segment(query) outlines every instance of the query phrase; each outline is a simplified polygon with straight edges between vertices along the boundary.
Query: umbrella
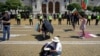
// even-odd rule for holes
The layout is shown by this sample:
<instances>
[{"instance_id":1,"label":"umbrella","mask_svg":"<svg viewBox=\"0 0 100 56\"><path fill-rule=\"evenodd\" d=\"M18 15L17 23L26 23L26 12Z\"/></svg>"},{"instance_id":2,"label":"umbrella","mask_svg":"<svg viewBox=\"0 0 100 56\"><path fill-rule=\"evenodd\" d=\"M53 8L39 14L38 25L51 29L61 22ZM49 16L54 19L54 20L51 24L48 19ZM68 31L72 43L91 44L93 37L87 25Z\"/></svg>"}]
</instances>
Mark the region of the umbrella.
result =
<instances>
[{"instance_id":1,"label":"umbrella","mask_svg":"<svg viewBox=\"0 0 100 56\"><path fill-rule=\"evenodd\" d=\"M53 35L54 30L52 25L48 20L44 20L44 22L43 22L48 32L52 33Z\"/></svg>"}]
</instances>

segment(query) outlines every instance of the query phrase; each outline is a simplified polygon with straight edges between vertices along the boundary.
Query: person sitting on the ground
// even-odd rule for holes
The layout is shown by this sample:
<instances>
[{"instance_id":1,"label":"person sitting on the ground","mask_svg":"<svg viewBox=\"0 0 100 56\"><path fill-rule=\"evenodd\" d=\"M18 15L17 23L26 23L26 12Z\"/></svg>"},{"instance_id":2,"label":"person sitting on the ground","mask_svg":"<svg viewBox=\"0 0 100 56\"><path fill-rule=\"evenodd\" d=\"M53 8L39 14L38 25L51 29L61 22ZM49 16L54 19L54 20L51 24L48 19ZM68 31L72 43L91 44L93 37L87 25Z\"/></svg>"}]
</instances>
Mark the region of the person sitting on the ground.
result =
<instances>
[{"instance_id":1,"label":"person sitting on the ground","mask_svg":"<svg viewBox=\"0 0 100 56\"><path fill-rule=\"evenodd\" d=\"M60 56L62 51L62 46L60 41L58 37L54 37L52 40L52 42L47 43L43 46L42 50L44 50L44 52L42 52L42 55L46 56L44 55L49 56Z\"/></svg>"}]
</instances>

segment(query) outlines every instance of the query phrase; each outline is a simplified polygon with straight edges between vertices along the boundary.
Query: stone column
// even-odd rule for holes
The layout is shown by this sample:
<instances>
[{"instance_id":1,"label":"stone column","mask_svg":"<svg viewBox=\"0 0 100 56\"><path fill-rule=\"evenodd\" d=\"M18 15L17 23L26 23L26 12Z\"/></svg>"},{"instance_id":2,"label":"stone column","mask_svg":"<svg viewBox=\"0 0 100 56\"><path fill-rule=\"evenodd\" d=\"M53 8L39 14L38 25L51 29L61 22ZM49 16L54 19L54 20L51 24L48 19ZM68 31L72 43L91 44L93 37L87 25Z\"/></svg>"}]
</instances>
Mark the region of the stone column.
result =
<instances>
[{"instance_id":1,"label":"stone column","mask_svg":"<svg viewBox=\"0 0 100 56\"><path fill-rule=\"evenodd\" d=\"M33 15L34 19L35 18L34 9L35 11L35 6L33 5L35 5L33 0L32 1L32 5L33 11L32 9Z\"/></svg>"},{"instance_id":2,"label":"stone column","mask_svg":"<svg viewBox=\"0 0 100 56\"><path fill-rule=\"evenodd\" d=\"M55 1L53 1L53 14L55 14Z\"/></svg>"},{"instance_id":3,"label":"stone column","mask_svg":"<svg viewBox=\"0 0 100 56\"><path fill-rule=\"evenodd\" d=\"M49 6L48 8L48 1L46 4L46 13L48 14L49 13L48 10Z\"/></svg>"}]
</instances>

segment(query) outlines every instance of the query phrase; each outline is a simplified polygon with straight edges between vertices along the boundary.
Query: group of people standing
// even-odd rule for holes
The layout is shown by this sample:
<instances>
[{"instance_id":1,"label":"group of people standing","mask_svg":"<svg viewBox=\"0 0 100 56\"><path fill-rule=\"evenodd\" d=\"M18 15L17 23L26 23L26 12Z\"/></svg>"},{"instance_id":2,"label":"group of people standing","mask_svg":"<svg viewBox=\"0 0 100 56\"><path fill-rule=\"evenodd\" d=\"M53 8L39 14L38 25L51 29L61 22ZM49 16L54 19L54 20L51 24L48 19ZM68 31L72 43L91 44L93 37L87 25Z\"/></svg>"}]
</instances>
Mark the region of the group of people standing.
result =
<instances>
[{"instance_id":1,"label":"group of people standing","mask_svg":"<svg viewBox=\"0 0 100 56\"><path fill-rule=\"evenodd\" d=\"M15 18L17 22L17 25L21 25L21 18L22 20L21 15L19 12L17 15L16 13L16 18ZM31 12L29 15L29 24L32 25L33 25L33 14Z\"/></svg>"},{"instance_id":2,"label":"group of people standing","mask_svg":"<svg viewBox=\"0 0 100 56\"><path fill-rule=\"evenodd\" d=\"M75 23L79 25L80 19L80 15L79 17L78 13L73 13L75 14L71 13L73 14L69 13L65 13L65 16L67 20L67 24L70 25L74 23L72 22L77 22ZM95 25L99 25L98 24L100 20L100 14L98 14L95 16L92 14L93 15L89 14L87 16L86 14L87 21L87 25L91 25L91 21L95 20Z\"/></svg>"},{"instance_id":3,"label":"group of people standing","mask_svg":"<svg viewBox=\"0 0 100 56\"><path fill-rule=\"evenodd\" d=\"M51 13L50 15L43 14L39 14L37 18L39 19L41 25L42 20L44 15L47 16L47 21L48 19L51 24L52 22L52 21L54 18L58 19L58 25L61 25L62 24L62 20L65 19L66 19L67 26L68 25L72 25L75 30L75 25L78 24L79 26L80 22L80 15L79 17L78 13L71 13L67 12L69 13L65 12L65 14L58 13L55 18ZM91 21L95 19L95 25L99 25L98 24L100 20L100 14L99 14L95 16L92 14L93 15L88 14L90 15L86 15L87 21L87 26L88 24L91 25ZM21 23L21 14L19 12L16 16L17 24L20 25ZM33 14L29 14L29 24L32 25L33 25Z\"/></svg>"}]
</instances>

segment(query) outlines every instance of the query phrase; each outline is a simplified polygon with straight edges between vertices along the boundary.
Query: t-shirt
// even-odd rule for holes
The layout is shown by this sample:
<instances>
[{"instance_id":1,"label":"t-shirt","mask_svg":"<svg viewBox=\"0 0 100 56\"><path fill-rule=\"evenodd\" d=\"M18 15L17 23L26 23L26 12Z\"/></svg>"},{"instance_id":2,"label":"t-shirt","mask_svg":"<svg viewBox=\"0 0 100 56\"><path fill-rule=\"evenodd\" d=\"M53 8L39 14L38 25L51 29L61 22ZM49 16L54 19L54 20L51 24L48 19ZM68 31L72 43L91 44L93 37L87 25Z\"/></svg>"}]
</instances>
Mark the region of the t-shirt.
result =
<instances>
[{"instance_id":1,"label":"t-shirt","mask_svg":"<svg viewBox=\"0 0 100 56\"><path fill-rule=\"evenodd\" d=\"M9 14L6 18L5 15L2 20L5 21L10 21L10 16ZM10 25L10 22L3 22L3 25Z\"/></svg>"}]
</instances>

